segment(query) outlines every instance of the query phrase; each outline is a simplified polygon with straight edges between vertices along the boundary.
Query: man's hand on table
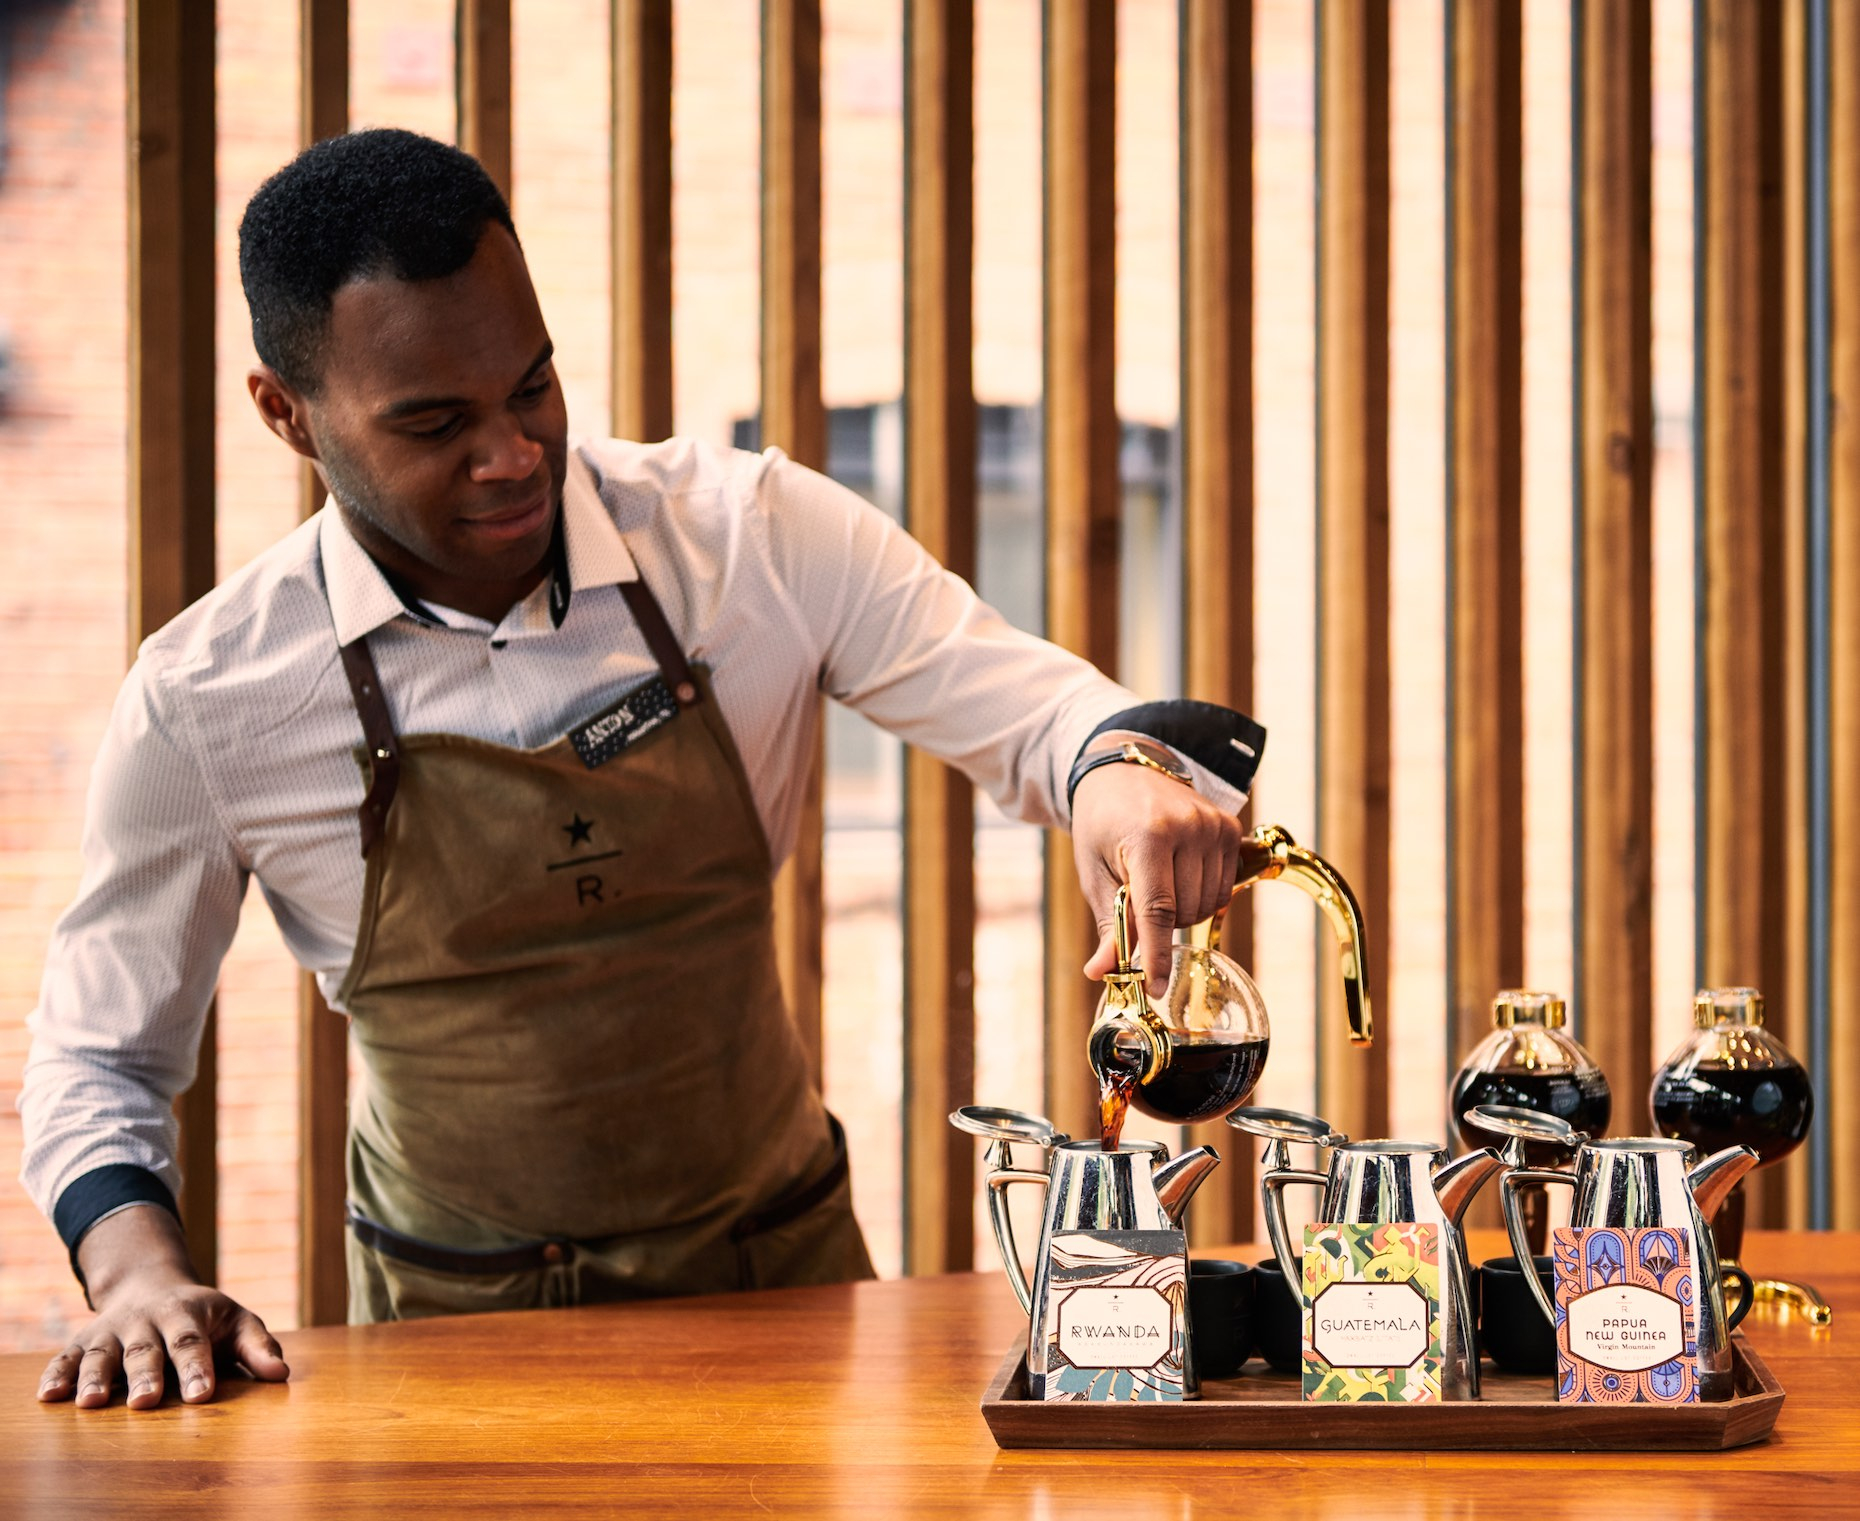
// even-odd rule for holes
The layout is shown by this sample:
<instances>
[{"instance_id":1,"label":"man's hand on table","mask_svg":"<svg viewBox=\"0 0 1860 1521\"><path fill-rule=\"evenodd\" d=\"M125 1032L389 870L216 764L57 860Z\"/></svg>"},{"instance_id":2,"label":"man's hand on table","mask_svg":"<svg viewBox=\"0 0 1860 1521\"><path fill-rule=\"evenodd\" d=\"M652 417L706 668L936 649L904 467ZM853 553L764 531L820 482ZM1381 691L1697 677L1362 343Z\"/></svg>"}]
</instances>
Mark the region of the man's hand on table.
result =
<instances>
[{"instance_id":1,"label":"man's hand on table","mask_svg":"<svg viewBox=\"0 0 1860 1521\"><path fill-rule=\"evenodd\" d=\"M1238 818L1185 785L1144 766L1123 763L1099 766L1080 779L1072 801L1072 839L1079 878L1101 934L1098 946L1083 971L1094 980L1117 968L1111 921L1117 887L1128 882L1135 934L1148 991L1159 995L1167 983L1172 961L1171 938L1174 929L1206 920L1231 897L1245 831Z\"/></svg>"},{"instance_id":2,"label":"man's hand on table","mask_svg":"<svg viewBox=\"0 0 1860 1521\"><path fill-rule=\"evenodd\" d=\"M107 1406L120 1379L126 1382L130 1409L154 1409L162 1400L169 1364L183 1401L199 1404L213 1399L218 1377L217 1365L243 1364L256 1379L281 1382L290 1374L279 1345L258 1317L216 1289L200 1283L188 1260L179 1224L166 1209L153 1205L128 1208L99 1222L82 1238L77 1254L98 1313L49 1364L39 1386L39 1400L52 1403L75 1397L80 1409Z\"/></svg>"}]
</instances>

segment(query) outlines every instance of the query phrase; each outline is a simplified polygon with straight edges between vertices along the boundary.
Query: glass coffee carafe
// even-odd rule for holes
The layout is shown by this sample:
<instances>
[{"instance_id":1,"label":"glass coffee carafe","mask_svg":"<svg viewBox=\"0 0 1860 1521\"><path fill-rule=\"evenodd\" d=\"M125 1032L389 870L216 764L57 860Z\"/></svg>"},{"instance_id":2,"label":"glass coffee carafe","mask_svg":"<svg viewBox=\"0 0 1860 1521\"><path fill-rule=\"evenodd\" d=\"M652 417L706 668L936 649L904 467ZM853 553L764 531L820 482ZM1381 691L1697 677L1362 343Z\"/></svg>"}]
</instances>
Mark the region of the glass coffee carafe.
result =
<instances>
[{"instance_id":1,"label":"glass coffee carafe","mask_svg":"<svg viewBox=\"0 0 1860 1521\"><path fill-rule=\"evenodd\" d=\"M1118 968L1109 974L1088 1041L1088 1057L1101 1088L1101 1146L1115 1151L1129 1107L1167 1123L1196 1123L1219 1119L1246 1101L1262 1074L1270 1042L1265 1003L1248 975L1220 949L1221 925L1235 895L1263 881L1282 880L1300 888L1318 904L1335 930L1352 1042L1370 1044L1373 1028L1363 956L1364 930L1354 893L1331 865L1296 843L1282 827L1261 826L1243 842L1233 893L1215 916L1187 931L1173 947L1168 987L1157 1001L1146 996L1143 972L1134 968L1128 889L1119 887L1112 916Z\"/></svg>"},{"instance_id":2,"label":"glass coffee carafe","mask_svg":"<svg viewBox=\"0 0 1860 1521\"><path fill-rule=\"evenodd\" d=\"M1813 1088L1806 1069L1763 1024L1764 1000L1757 990L1745 987L1703 989L1694 997L1694 1031L1655 1073L1650 1100L1655 1126L1661 1134L1691 1142L1703 1153L1742 1143L1757 1152L1759 1168L1774 1165L1797 1148L1808 1133L1813 1113ZM1726 1198L1711 1224L1721 1257L1735 1261L1741 1256L1746 1196L1741 1182Z\"/></svg>"},{"instance_id":3,"label":"glass coffee carafe","mask_svg":"<svg viewBox=\"0 0 1860 1521\"><path fill-rule=\"evenodd\" d=\"M1127 888L1118 888L1113 924L1119 969L1106 975L1106 987L1088 1045L1089 1059L1101 1082L1103 1149L1115 1150L1128 1107L1168 1123L1196 1123L1220 1118L1245 1101L1259 1080L1269 1050L1269 1023L1263 998L1245 972L1214 945L1178 944L1173 947L1171 977L1161 998L1152 1002L1143 991L1143 972L1133 969Z\"/></svg>"},{"instance_id":4,"label":"glass coffee carafe","mask_svg":"<svg viewBox=\"0 0 1860 1521\"><path fill-rule=\"evenodd\" d=\"M1492 1007L1493 1028L1467 1057L1450 1086L1449 1107L1462 1147L1472 1151L1490 1143L1490 1137L1467 1119L1471 1110L1483 1104L1508 1106L1552 1115L1586 1137L1599 1139L1608 1129L1612 1105L1609 1083L1590 1054L1566 1029L1567 1009L1564 998L1552 993L1508 989L1496 995ZM1541 1189L1532 1188L1522 1196L1527 1233L1534 1253L1542 1253L1547 1237L1546 1197ZM1537 1169L1567 1165L1571 1153L1567 1146L1530 1142L1525 1149L1525 1165Z\"/></svg>"}]
</instances>

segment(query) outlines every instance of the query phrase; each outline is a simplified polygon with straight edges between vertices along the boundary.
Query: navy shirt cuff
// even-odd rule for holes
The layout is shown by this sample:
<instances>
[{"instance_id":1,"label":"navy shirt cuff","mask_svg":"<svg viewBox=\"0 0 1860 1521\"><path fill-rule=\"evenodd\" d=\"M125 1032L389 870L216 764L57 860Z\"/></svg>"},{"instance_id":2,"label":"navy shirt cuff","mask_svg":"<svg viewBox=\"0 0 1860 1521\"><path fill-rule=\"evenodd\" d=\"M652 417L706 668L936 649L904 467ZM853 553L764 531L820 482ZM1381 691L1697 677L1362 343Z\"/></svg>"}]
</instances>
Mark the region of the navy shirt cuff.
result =
<instances>
[{"instance_id":1,"label":"navy shirt cuff","mask_svg":"<svg viewBox=\"0 0 1860 1521\"><path fill-rule=\"evenodd\" d=\"M90 1228L105 1216L131 1204L151 1203L166 1209L178 1219L178 1210L172 1192L153 1171L130 1164L109 1164L81 1175L64 1189L53 1207L52 1222L68 1249L72 1268L81 1285L84 1281L77 1259L77 1248Z\"/></svg>"},{"instance_id":2,"label":"navy shirt cuff","mask_svg":"<svg viewBox=\"0 0 1860 1521\"><path fill-rule=\"evenodd\" d=\"M1115 730L1144 735L1168 745L1244 794L1250 791L1266 742L1266 729L1245 714L1214 704L1188 699L1174 699L1141 704L1115 713L1098 724L1080 747L1081 755L1099 735Z\"/></svg>"}]
</instances>

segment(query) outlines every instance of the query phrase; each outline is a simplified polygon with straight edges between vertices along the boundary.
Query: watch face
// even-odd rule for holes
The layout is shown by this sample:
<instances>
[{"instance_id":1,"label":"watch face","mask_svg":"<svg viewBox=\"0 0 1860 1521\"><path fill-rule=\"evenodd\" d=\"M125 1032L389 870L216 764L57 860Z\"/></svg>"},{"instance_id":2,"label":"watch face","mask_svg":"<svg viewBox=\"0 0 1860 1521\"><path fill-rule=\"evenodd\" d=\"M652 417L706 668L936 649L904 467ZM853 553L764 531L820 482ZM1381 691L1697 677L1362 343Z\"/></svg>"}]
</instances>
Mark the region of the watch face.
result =
<instances>
[{"instance_id":1,"label":"watch face","mask_svg":"<svg viewBox=\"0 0 1860 1521\"><path fill-rule=\"evenodd\" d=\"M1173 752L1158 742L1133 740L1125 742L1124 753L1128 759L1155 767L1181 782L1192 783L1192 774Z\"/></svg>"}]
</instances>

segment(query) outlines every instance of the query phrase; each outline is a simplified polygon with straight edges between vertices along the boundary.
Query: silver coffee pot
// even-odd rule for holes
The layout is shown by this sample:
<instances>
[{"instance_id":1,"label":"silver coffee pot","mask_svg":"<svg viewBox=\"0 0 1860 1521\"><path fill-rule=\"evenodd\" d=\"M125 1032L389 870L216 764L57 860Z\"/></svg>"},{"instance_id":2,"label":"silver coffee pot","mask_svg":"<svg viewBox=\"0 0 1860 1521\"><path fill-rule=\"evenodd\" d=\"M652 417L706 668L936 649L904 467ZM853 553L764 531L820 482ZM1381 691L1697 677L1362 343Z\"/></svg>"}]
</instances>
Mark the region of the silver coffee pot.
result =
<instances>
[{"instance_id":1,"label":"silver coffee pot","mask_svg":"<svg viewBox=\"0 0 1860 1521\"><path fill-rule=\"evenodd\" d=\"M1687 1230L1691 1244L1696 1298L1696 1370L1700 1397L1707 1401L1727 1399L1734 1393L1730 1333L1748 1310L1752 1295L1748 1274L1736 1273L1743 1290L1738 1310L1726 1315L1719 1258L1709 1221L1730 1190L1758 1163L1757 1152L1744 1145L1720 1150L1688 1169L1695 1148L1685 1141L1663 1138L1628 1138L1608 1140L1582 1139L1572 1172L1520 1169L1504 1178L1504 1211L1510 1240L1521 1261L1528 1259L1520 1190L1536 1185L1569 1187L1573 1192L1570 1221L1572 1227L1659 1228ZM1545 1317L1555 1326L1556 1309L1534 1273L1525 1273L1525 1280Z\"/></svg>"},{"instance_id":2,"label":"silver coffee pot","mask_svg":"<svg viewBox=\"0 0 1860 1521\"><path fill-rule=\"evenodd\" d=\"M1302 1279L1301 1255L1293 1250L1284 1209L1284 1189L1302 1183L1322 1189L1319 1218L1325 1224L1431 1223L1437 1227L1441 1260L1442 1394L1447 1400L1477 1399L1479 1378L1475 1307L1460 1220L1478 1189L1506 1165L1495 1151L1485 1147L1449 1161L1446 1150L1436 1144L1386 1140L1352 1142L1316 1117L1281 1110L1242 1108L1227 1116L1227 1123L1270 1142L1262 1165L1261 1190L1270 1240L1288 1284L1298 1294ZM1289 1144L1312 1143L1330 1152L1324 1173L1290 1166Z\"/></svg>"},{"instance_id":3,"label":"silver coffee pot","mask_svg":"<svg viewBox=\"0 0 1860 1521\"><path fill-rule=\"evenodd\" d=\"M1029 1321L1027 1368L1029 1397L1043 1400L1049 1371L1046 1325L1054 1271L1053 1238L1063 1232L1091 1230L1143 1231L1178 1228L1190 1197L1221 1159L1211 1147L1196 1147L1171 1161L1166 1147L1155 1141L1130 1141L1107 1153L1099 1140L1073 1142L1041 1117L989 1106L967 1106L950 1115L952 1126L990 1141L986 1154L989 1217L1009 1281ZM1017 1184L1037 1184L1045 1189L1044 1214L1031 1285L1023 1268L1006 1199L1006 1189ZM1016 1167L1012 1149L1017 1144L1036 1147L1040 1159L1038 1167ZM1185 1335L1184 1393L1198 1392L1190 1343Z\"/></svg>"}]
</instances>

